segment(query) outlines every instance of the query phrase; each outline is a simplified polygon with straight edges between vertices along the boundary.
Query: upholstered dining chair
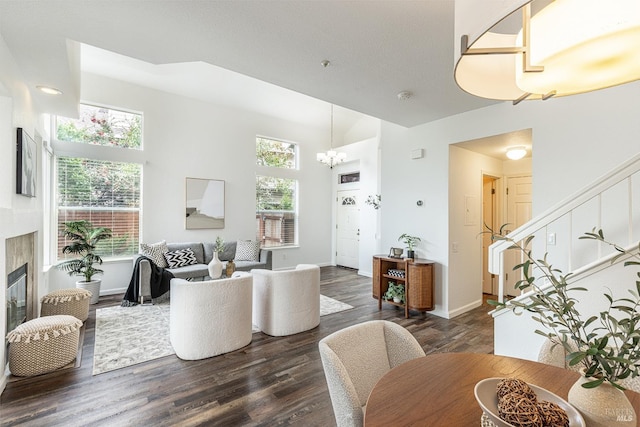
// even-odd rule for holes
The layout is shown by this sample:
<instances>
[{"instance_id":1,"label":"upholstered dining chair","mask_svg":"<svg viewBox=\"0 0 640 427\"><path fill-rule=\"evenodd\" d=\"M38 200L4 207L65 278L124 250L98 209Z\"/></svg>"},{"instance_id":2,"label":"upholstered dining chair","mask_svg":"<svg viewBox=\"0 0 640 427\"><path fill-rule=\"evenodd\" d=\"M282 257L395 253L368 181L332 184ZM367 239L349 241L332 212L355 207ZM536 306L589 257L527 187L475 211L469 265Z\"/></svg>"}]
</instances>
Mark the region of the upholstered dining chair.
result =
<instances>
[{"instance_id":1,"label":"upholstered dining chair","mask_svg":"<svg viewBox=\"0 0 640 427\"><path fill-rule=\"evenodd\" d=\"M172 279L170 291L170 341L178 357L185 360L198 360L229 352L247 346L252 341L252 275L246 272L235 272L231 278L205 281L189 281L182 279Z\"/></svg>"},{"instance_id":2,"label":"upholstered dining chair","mask_svg":"<svg viewBox=\"0 0 640 427\"><path fill-rule=\"evenodd\" d=\"M309 264L299 264L293 269L275 271L262 269L254 269L250 271L253 276L253 322L263 333L273 336L284 336L291 335L312 329L318 326L320 321L320 266Z\"/></svg>"},{"instance_id":3,"label":"upholstered dining chair","mask_svg":"<svg viewBox=\"0 0 640 427\"><path fill-rule=\"evenodd\" d=\"M319 350L338 427L347 427L362 426L368 396L377 382L386 372L399 365L413 359L425 356L423 349L410 332L401 326L385 320L374 320L351 326L333 333L319 341Z\"/></svg>"}]
</instances>

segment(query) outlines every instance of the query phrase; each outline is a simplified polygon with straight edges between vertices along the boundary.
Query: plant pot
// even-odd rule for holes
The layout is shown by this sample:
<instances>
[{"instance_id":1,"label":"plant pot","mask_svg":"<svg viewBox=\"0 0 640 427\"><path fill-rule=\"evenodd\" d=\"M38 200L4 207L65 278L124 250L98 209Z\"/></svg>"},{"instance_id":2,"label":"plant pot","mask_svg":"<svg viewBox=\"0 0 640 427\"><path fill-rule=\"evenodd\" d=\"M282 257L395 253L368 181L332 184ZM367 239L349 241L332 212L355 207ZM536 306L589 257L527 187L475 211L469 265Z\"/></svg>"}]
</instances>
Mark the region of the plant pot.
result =
<instances>
[{"instance_id":1,"label":"plant pot","mask_svg":"<svg viewBox=\"0 0 640 427\"><path fill-rule=\"evenodd\" d=\"M413 250L407 250L407 258L412 259L414 259L415 255L415 251Z\"/></svg>"},{"instance_id":2,"label":"plant pot","mask_svg":"<svg viewBox=\"0 0 640 427\"><path fill-rule=\"evenodd\" d=\"M222 274L223 264L219 259L218 256L218 252L214 251L212 260L211 261L208 265L209 276L213 279L217 279L221 277Z\"/></svg>"},{"instance_id":3,"label":"plant pot","mask_svg":"<svg viewBox=\"0 0 640 427\"><path fill-rule=\"evenodd\" d=\"M633 407L624 392L614 387L610 384L606 382L594 388L589 389L582 387L582 384L591 380L582 375L578 381L570 388L568 395L568 402L576 408L583 416L588 427L596 427L636 426L636 415Z\"/></svg>"},{"instance_id":4,"label":"plant pot","mask_svg":"<svg viewBox=\"0 0 640 427\"><path fill-rule=\"evenodd\" d=\"M393 300L395 303L401 303L402 301L402 299L397 297L394 297Z\"/></svg>"},{"instance_id":5,"label":"plant pot","mask_svg":"<svg viewBox=\"0 0 640 427\"><path fill-rule=\"evenodd\" d=\"M90 304L97 304L99 300L101 284L101 279L95 279L88 282L86 281L76 281L76 288L84 289L90 291L92 294L90 301Z\"/></svg>"}]
</instances>

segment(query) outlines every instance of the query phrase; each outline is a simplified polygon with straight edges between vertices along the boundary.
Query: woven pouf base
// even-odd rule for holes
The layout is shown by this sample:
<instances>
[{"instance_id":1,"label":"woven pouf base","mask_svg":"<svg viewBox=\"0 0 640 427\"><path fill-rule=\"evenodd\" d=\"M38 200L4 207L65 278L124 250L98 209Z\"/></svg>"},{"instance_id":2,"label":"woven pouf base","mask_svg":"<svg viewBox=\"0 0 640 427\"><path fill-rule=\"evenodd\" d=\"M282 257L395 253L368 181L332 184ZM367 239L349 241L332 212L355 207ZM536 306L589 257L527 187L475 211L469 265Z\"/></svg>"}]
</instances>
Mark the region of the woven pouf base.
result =
<instances>
[{"instance_id":1,"label":"woven pouf base","mask_svg":"<svg viewBox=\"0 0 640 427\"><path fill-rule=\"evenodd\" d=\"M84 322L88 317L90 300L92 293L84 289L75 288L58 290L50 293L41 298L41 316L62 315L70 315L75 317Z\"/></svg>"},{"instance_id":2,"label":"woven pouf base","mask_svg":"<svg viewBox=\"0 0 640 427\"><path fill-rule=\"evenodd\" d=\"M43 374L60 368L72 362L75 358L78 350L79 340L79 329L82 325L81 321L72 315L53 315L30 320L20 325L7 335L9 346L9 369L14 376L31 376Z\"/></svg>"}]
</instances>

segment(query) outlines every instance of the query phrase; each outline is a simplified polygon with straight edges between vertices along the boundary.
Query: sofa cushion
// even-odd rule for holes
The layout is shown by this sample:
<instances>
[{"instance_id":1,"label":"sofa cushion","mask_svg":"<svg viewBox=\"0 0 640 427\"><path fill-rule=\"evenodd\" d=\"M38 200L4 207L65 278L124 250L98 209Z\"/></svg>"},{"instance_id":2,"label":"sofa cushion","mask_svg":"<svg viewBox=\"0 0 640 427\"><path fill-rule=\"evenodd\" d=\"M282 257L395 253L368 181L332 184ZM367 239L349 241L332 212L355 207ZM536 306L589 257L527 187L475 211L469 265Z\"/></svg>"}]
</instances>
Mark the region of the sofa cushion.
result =
<instances>
[{"instance_id":1,"label":"sofa cushion","mask_svg":"<svg viewBox=\"0 0 640 427\"><path fill-rule=\"evenodd\" d=\"M164 268L168 266L167 262L163 254L169 251L165 239L163 241L151 244L140 243L140 253L145 256L151 259L158 267L162 267Z\"/></svg>"},{"instance_id":2,"label":"sofa cushion","mask_svg":"<svg viewBox=\"0 0 640 427\"><path fill-rule=\"evenodd\" d=\"M187 248L174 251L166 252L164 255L167 261L169 268L173 268L182 267L190 265L197 264L197 261L194 253L191 248Z\"/></svg>"},{"instance_id":3,"label":"sofa cushion","mask_svg":"<svg viewBox=\"0 0 640 427\"><path fill-rule=\"evenodd\" d=\"M187 279L196 278L203 278L209 275L208 266L205 264L195 264L187 266L170 269L168 270L177 278Z\"/></svg>"},{"instance_id":4,"label":"sofa cushion","mask_svg":"<svg viewBox=\"0 0 640 427\"><path fill-rule=\"evenodd\" d=\"M239 240L241 241L237 241L235 257L235 261L259 261L260 243L255 241Z\"/></svg>"},{"instance_id":5,"label":"sofa cushion","mask_svg":"<svg viewBox=\"0 0 640 427\"><path fill-rule=\"evenodd\" d=\"M204 253L203 244L200 242L189 242L185 243L167 243L168 251L174 251L189 248L192 250L196 257L197 263L205 264L204 257Z\"/></svg>"}]
</instances>

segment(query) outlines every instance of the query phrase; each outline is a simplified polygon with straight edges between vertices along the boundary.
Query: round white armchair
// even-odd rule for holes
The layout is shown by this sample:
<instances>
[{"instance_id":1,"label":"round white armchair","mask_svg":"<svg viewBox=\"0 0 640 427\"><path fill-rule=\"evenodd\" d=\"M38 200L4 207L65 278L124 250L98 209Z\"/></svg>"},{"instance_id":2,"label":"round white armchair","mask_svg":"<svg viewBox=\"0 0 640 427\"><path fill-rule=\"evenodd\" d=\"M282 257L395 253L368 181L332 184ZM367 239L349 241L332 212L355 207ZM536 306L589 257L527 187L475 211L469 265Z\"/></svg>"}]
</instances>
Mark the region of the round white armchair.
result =
<instances>
[{"instance_id":1,"label":"round white armchair","mask_svg":"<svg viewBox=\"0 0 640 427\"><path fill-rule=\"evenodd\" d=\"M170 341L178 357L187 360L198 360L226 353L247 346L252 341L252 275L245 272L236 272L231 278L205 281L189 281L182 279L172 279L170 293Z\"/></svg>"}]
</instances>

